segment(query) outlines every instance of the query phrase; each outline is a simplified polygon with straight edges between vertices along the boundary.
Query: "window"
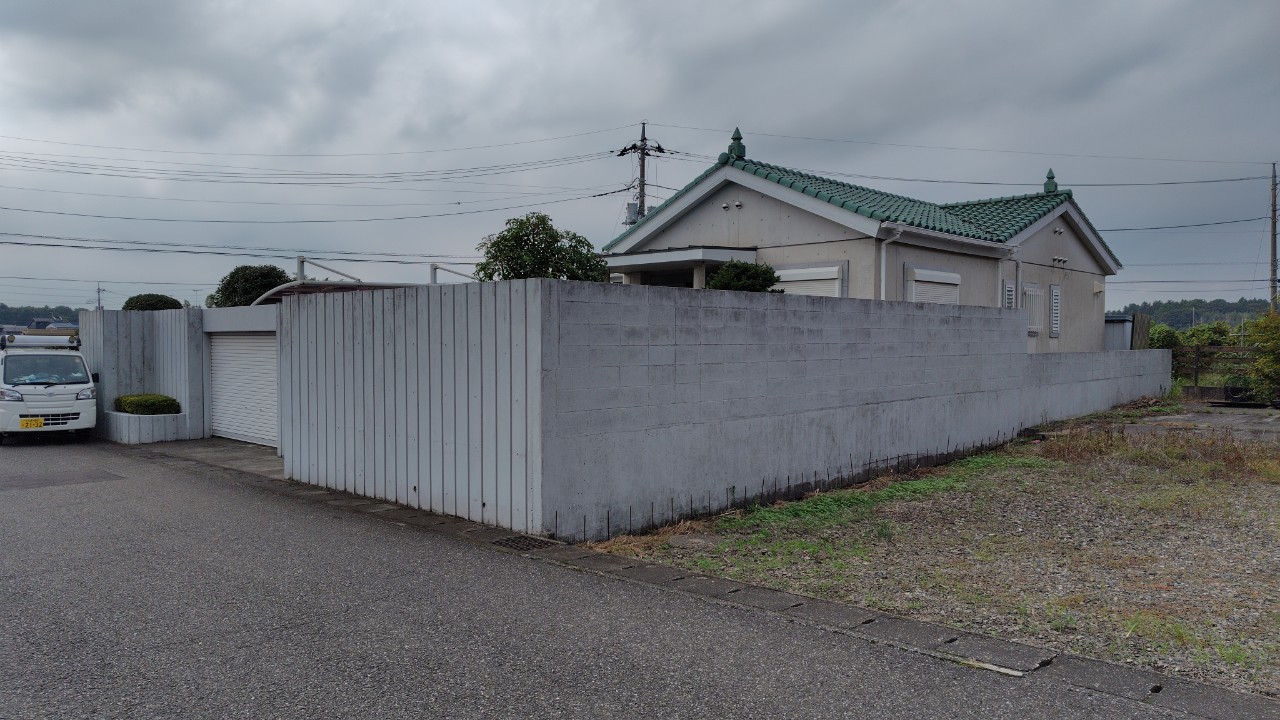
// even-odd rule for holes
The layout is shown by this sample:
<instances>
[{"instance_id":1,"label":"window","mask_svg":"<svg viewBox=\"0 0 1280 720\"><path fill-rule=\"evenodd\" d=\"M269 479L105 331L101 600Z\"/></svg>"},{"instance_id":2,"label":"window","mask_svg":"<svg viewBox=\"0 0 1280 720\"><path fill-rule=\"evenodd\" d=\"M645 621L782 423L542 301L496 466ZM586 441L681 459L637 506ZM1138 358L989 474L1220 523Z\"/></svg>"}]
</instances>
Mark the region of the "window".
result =
<instances>
[{"instance_id":1,"label":"window","mask_svg":"<svg viewBox=\"0 0 1280 720\"><path fill-rule=\"evenodd\" d=\"M1016 299L1016 287L1014 283L1007 280L1002 281L1002 307L1008 309L1012 309L1016 307L1015 301Z\"/></svg>"},{"instance_id":2,"label":"window","mask_svg":"<svg viewBox=\"0 0 1280 720\"><path fill-rule=\"evenodd\" d=\"M1038 334L1043 328L1043 291L1036 283L1025 283L1023 287L1023 306L1026 310L1028 315L1028 334Z\"/></svg>"},{"instance_id":3,"label":"window","mask_svg":"<svg viewBox=\"0 0 1280 720\"><path fill-rule=\"evenodd\" d=\"M911 268L908 273L910 282L910 294L909 301L926 303L947 304L960 304L960 290L961 276L956 273Z\"/></svg>"},{"instance_id":4,"label":"window","mask_svg":"<svg viewBox=\"0 0 1280 720\"><path fill-rule=\"evenodd\" d=\"M14 354L5 359L3 377L4 383L10 385L83 384L89 383L90 377L80 356L68 354L60 355L47 355L43 354L21 355Z\"/></svg>"},{"instance_id":5,"label":"window","mask_svg":"<svg viewBox=\"0 0 1280 720\"><path fill-rule=\"evenodd\" d=\"M1061 311L1062 307L1061 293L1061 289L1059 285L1050 285L1050 292L1049 323L1050 337L1059 337L1061 328Z\"/></svg>"}]
</instances>

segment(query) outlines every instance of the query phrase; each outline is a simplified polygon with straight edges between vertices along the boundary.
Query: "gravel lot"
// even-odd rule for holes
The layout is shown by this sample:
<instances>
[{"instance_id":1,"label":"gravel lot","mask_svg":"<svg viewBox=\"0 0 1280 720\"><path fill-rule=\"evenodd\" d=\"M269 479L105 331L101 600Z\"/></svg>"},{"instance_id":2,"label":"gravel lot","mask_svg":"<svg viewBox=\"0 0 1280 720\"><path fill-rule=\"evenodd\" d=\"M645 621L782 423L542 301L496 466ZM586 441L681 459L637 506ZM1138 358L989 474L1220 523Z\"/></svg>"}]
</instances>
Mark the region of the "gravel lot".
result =
<instances>
[{"instance_id":1,"label":"gravel lot","mask_svg":"<svg viewBox=\"0 0 1280 720\"><path fill-rule=\"evenodd\" d=\"M601 545L607 550L823 598L838 600L1022 642L1153 669L1228 687L1277 696L1280 681L1280 442L1244 438L1221 428L1145 430L1120 425L1142 413L1128 411L1053 429L1044 436L941 468L882 478L857 489L818 494L802 501L731 513Z\"/></svg>"}]
</instances>

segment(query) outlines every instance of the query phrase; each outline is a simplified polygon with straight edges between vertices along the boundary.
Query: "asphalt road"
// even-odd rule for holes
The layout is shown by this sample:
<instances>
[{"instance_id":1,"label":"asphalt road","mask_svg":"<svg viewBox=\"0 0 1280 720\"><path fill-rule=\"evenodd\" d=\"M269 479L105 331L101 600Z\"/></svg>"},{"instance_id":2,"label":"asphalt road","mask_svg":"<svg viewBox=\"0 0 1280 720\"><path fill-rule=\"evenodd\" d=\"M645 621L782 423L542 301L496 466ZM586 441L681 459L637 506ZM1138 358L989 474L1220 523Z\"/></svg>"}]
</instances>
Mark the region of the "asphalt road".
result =
<instances>
[{"instance_id":1,"label":"asphalt road","mask_svg":"<svg viewBox=\"0 0 1280 720\"><path fill-rule=\"evenodd\" d=\"M39 442L0 446L0 718L808 718L1185 718L1141 703L1037 679L1005 677L795 622L770 613L716 603L493 550L360 514L264 491L231 472L187 462L179 468L134 456L109 446Z\"/></svg>"}]
</instances>

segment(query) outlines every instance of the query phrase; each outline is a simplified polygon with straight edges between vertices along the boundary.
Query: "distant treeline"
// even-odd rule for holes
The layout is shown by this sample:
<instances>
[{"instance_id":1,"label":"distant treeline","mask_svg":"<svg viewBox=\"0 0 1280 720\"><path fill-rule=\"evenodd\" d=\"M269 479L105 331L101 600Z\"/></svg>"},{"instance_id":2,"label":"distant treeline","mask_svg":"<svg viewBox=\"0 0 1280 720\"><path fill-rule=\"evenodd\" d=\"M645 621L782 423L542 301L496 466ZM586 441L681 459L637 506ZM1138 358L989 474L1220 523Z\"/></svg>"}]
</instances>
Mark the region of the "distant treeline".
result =
<instances>
[{"instance_id":1,"label":"distant treeline","mask_svg":"<svg viewBox=\"0 0 1280 720\"><path fill-rule=\"evenodd\" d=\"M60 317L69 322L78 322L78 313L82 308L72 308L68 306L45 307L23 306L10 306L0 302L0 324L7 325L19 325L26 326L35 317Z\"/></svg>"},{"instance_id":2,"label":"distant treeline","mask_svg":"<svg viewBox=\"0 0 1280 720\"><path fill-rule=\"evenodd\" d=\"M1242 298L1238 301L1192 299L1194 300L1159 301L1128 305L1119 312L1126 314L1144 313L1151 316L1154 324L1164 324L1180 330L1190 328L1193 323L1197 325L1223 321L1235 328L1243 321L1253 319L1267 312L1269 304L1266 300Z\"/></svg>"}]
</instances>

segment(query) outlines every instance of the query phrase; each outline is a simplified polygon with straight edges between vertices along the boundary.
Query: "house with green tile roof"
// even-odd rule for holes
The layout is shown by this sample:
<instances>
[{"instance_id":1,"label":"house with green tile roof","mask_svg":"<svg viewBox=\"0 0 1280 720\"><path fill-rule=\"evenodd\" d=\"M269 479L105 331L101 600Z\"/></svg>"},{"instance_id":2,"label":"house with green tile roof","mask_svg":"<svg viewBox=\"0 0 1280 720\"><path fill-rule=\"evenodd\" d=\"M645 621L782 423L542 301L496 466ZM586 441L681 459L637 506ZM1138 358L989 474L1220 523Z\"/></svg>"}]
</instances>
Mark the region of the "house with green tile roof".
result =
<instances>
[{"instance_id":1,"label":"house with green tile roof","mask_svg":"<svg viewBox=\"0 0 1280 720\"><path fill-rule=\"evenodd\" d=\"M1040 193L949 203L933 203L748 158L741 133L736 129L727 150L714 164L603 247L604 256L614 274L625 283L700 288L717 268L732 259L771 264L781 278L777 288L793 294L1002 307L1027 312L1029 350L1035 352L1094 351L1103 349L1106 280L1122 266L1067 189L1060 189L1051 169Z\"/></svg>"}]
</instances>

